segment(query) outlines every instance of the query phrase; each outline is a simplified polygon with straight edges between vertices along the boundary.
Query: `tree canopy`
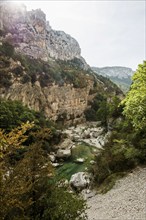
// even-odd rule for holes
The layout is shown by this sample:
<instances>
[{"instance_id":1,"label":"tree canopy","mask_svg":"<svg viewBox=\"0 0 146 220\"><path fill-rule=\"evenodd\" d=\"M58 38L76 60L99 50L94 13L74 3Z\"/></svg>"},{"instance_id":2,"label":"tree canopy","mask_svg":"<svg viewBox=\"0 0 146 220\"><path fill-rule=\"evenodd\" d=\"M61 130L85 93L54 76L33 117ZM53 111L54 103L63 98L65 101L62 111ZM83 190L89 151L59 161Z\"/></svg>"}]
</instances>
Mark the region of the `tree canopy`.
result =
<instances>
[{"instance_id":1,"label":"tree canopy","mask_svg":"<svg viewBox=\"0 0 146 220\"><path fill-rule=\"evenodd\" d=\"M131 86L131 88L126 97L123 101L122 103L125 105L124 108L124 114L131 122L134 128L138 130L142 130L145 128L146 124L146 61L144 61L143 64L138 65L138 68L132 78L133 82Z\"/></svg>"},{"instance_id":2,"label":"tree canopy","mask_svg":"<svg viewBox=\"0 0 146 220\"><path fill-rule=\"evenodd\" d=\"M46 146L44 145L47 141L48 145L53 137L52 131L48 127L36 128L32 135L35 137L32 143L27 146L25 144L30 134L27 132L32 129L36 124L32 122L20 123L22 124L16 128L17 120L14 124L15 128L11 129L11 131L7 131L0 129L0 199L0 215L2 220L32 220L32 219L36 220L40 219L45 220L72 220L76 219L81 220L85 220L86 218L85 210L86 206L85 201L77 195L69 192L67 188L59 186L59 183L54 180L55 173L48 157ZM12 156L17 154L19 150L23 150L23 157L19 157L19 160L12 164ZM21 118L18 117L18 123ZM3 111L3 115L5 115L5 111ZM12 106L12 102L10 106Z\"/></svg>"}]
</instances>

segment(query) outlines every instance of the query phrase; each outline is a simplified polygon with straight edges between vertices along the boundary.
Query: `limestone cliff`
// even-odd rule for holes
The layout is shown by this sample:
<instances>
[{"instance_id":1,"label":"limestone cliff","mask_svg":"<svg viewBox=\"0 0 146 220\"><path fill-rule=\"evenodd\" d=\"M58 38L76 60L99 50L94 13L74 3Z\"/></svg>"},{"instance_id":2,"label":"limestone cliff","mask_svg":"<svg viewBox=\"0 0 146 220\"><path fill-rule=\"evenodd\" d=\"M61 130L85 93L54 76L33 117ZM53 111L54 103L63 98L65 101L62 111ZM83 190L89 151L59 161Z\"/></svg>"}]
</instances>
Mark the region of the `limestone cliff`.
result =
<instances>
[{"instance_id":1,"label":"limestone cliff","mask_svg":"<svg viewBox=\"0 0 146 220\"><path fill-rule=\"evenodd\" d=\"M120 92L111 83L93 73L93 72L81 56L81 50L77 41L69 35L61 31L56 31L51 28L44 13L39 8L38 10L26 11L25 6L20 6L5 2L0 2L0 98L22 101L24 105L27 105L28 107L37 111L43 111L47 117L55 121L62 121L68 124L74 124L82 122L85 120L85 111L91 107L91 103L94 97L101 93L108 95L111 93L116 94Z\"/></svg>"},{"instance_id":2,"label":"limestone cliff","mask_svg":"<svg viewBox=\"0 0 146 220\"><path fill-rule=\"evenodd\" d=\"M54 61L52 67L52 63L48 62L36 60L24 57L28 59L26 61L23 56L24 61L20 59L20 55L17 57L9 58L5 56L0 56L0 98L15 100L20 100L23 104L28 106L31 109L44 112L46 116L55 121L64 121L68 124L72 124L79 123L85 121L84 111L87 109L89 100L95 95L91 94L90 96L90 91L93 90L94 84L94 77L84 70L80 68L76 68L69 63L69 64L62 62L59 64ZM33 64L35 65L35 69L30 66Z\"/></svg>"},{"instance_id":3,"label":"limestone cliff","mask_svg":"<svg viewBox=\"0 0 146 220\"><path fill-rule=\"evenodd\" d=\"M89 68L85 61L81 56L81 50L77 41L69 35L62 31L57 31L52 29L48 21L46 21L46 16L42 10L40 9L29 11L28 12L23 4L17 5L10 2L5 2L1 1L0 4L0 29L4 31L5 33L4 39L10 41L15 47L15 51L23 53L37 59L39 58L46 61L50 58L64 60L70 60L76 58L74 57L81 59L84 64L84 68Z\"/></svg>"}]
</instances>

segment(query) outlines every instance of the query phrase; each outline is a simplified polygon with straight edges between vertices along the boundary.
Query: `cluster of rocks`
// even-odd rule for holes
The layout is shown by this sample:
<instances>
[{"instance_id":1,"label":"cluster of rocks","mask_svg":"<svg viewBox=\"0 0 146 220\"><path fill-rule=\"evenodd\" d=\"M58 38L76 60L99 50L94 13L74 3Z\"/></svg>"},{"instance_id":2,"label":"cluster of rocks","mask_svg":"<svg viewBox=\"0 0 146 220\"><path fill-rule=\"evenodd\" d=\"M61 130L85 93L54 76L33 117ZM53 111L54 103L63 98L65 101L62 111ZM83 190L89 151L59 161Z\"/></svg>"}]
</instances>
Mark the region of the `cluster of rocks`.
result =
<instances>
[{"instance_id":1,"label":"cluster of rocks","mask_svg":"<svg viewBox=\"0 0 146 220\"><path fill-rule=\"evenodd\" d=\"M56 153L53 152L49 154L49 158L51 162L53 167L58 167L63 165L63 162L71 157L72 149L72 148L76 146L74 144L70 139L65 139L59 146L59 147L56 152ZM78 172L71 176L71 178L69 182L66 180L67 181L63 182L63 186L64 184L70 186L71 186L72 189L76 191L80 191L84 189L84 188L88 188L90 187L91 179L92 181L92 176L86 172ZM84 158L76 158L78 159L74 162L80 163L82 163L84 162Z\"/></svg>"},{"instance_id":2,"label":"cluster of rocks","mask_svg":"<svg viewBox=\"0 0 146 220\"><path fill-rule=\"evenodd\" d=\"M110 135L110 132L107 132L105 135L105 130L104 128L100 126L100 122L91 123L91 121L88 125L88 123L80 125L76 127L73 126L63 131L75 142L84 142L92 146L94 146L100 149L104 146L107 140Z\"/></svg>"},{"instance_id":3,"label":"cluster of rocks","mask_svg":"<svg viewBox=\"0 0 146 220\"><path fill-rule=\"evenodd\" d=\"M51 162L53 167L55 167L62 166L64 161L70 157L71 157L71 150L74 144L70 139L66 138L59 146L56 146L56 151L54 152L50 152L49 157L49 158Z\"/></svg>"},{"instance_id":4,"label":"cluster of rocks","mask_svg":"<svg viewBox=\"0 0 146 220\"><path fill-rule=\"evenodd\" d=\"M56 147L56 153L52 152L49 156L51 163L52 161L52 166L57 167L62 166L66 160L67 160L71 157L73 148L78 147L78 143L79 144L84 141L85 142L89 144L92 149L93 146L97 148L95 153L96 154L98 153L98 149L101 149L106 140L108 135L106 134L105 136L104 128L99 126L101 122L95 123L88 123L76 126L77 127L70 127L62 132L67 135L67 137L60 145ZM79 172L72 175L70 180L68 184L72 189L77 191L81 191L85 189L89 189L91 185L92 181L92 175L86 171L84 172ZM80 164L84 163L85 162L85 158L80 157L82 158L78 158L73 162ZM92 166L95 162L96 161L92 160L91 159L90 163ZM104 142L100 142L100 145L98 140L102 140ZM96 144L95 146L93 145Z\"/></svg>"}]
</instances>

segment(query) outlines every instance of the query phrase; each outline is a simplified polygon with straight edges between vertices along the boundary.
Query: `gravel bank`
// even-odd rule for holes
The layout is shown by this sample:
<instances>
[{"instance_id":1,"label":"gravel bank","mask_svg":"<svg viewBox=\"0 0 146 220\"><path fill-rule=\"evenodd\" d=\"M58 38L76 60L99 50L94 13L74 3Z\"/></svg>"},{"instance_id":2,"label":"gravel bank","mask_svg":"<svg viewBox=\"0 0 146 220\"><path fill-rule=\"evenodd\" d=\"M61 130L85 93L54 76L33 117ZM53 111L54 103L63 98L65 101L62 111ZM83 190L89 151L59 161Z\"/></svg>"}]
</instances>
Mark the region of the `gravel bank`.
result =
<instances>
[{"instance_id":1,"label":"gravel bank","mask_svg":"<svg viewBox=\"0 0 146 220\"><path fill-rule=\"evenodd\" d=\"M146 220L146 168L138 168L133 171L133 172L129 174L125 177L117 182L113 189L108 192L105 194L99 194L95 195L92 197L87 199L87 202L89 209L87 210L88 220L113 220L111 219L118 220Z\"/></svg>"}]
</instances>

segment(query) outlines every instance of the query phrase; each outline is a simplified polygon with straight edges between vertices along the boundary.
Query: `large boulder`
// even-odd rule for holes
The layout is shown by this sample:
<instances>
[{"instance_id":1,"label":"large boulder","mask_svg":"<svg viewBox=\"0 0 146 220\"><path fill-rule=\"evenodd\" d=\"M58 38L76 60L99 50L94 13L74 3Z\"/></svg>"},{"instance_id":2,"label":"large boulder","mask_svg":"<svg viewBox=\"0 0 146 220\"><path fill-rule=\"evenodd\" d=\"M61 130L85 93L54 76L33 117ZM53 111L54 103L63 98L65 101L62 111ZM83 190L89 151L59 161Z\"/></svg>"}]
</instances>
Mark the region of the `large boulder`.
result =
<instances>
[{"instance_id":1,"label":"large boulder","mask_svg":"<svg viewBox=\"0 0 146 220\"><path fill-rule=\"evenodd\" d=\"M83 172L79 172L71 176L70 182L69 182L72 188L76 190L76 191L80 191L84 189L89 187L91 182L91 175L87 174L89 173Z\"/></svg>"},{"instance_id":2,"label":"large boulder","mask_svg":"<svg viewBox=\"0 0 146 220\"><path fill-rule=\"evenodd\" d=\"M51 154L50 153L49 158L52 163L55 162L56 158L55 159L55 155Z\"/></svg>"},{"instance_id":3,"label":"large boulder","mask_svg":"<svg viewBox=\"0 0 146 220\"><path fill-rule=\"evenodd\" d=\"M90 130L91 129L88 129L84 131L82 135L83 140L85 138L86 139L91 137Z\"/></svg>"},{"instance_id":4,"label":"large boulder","mask_svg":"<svg viewBox=\"0 0 146 220\"><path fill-rule=\"evenodd\" d=\"M59 148L64 149L71 149L74 143L72 142L73 141L68 138L66 139L60 144Z\"/></svg>"},{"instance_id":5,"label":"large boulder","mask_svg":"<svg viewBox=\"0 0 146 220\"><path fill-rule=\"evenodd\" d=\"M71 150L69 149L64 150L62 149L58 149L57 154L56 152L56 157L60 159L66 159L70 157L71 155Z\"/></svg>"}]
</instances>

